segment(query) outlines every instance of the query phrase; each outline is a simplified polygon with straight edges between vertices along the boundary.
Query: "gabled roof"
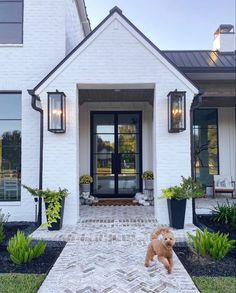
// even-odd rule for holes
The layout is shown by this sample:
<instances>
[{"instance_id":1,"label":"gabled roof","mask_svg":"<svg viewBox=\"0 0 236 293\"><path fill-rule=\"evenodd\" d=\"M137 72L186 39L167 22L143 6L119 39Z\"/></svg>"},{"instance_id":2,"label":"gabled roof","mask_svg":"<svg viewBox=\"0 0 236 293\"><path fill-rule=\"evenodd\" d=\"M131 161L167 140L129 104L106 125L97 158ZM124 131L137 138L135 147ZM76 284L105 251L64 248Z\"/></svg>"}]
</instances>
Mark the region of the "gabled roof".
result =
<instances>
[{"instance_id":1,"label":"gabled roof","mask_svg":"<svg viewBox=\"0 0 236 293\"><path fill-rule=\"evenodd\" d=\"M217 51L191 50L192 51L183 50L179 51L162 51L174 64L184 72L224 72L236 72L236 56L235 52L225 52L225 53Z\"/></svg>"},{"instance_id":2,"label":"gabled roof","mask_svg":"<svg viewBox=\"0 0 236 293\"><path fill-rule=\"evenodd\" d=\"M61 62L44 78L37 84L33 90L34 94L38 88L39 89L50 77L52 75L81 47L84 43L88 41L91 36L95 34L95 32L99 30L99 29L114 13L118 13L120 17L134 29L149 45L164 58L166 62L176 69L184 78L187 81L197 90L198 88L196 84L180 69L177 66L174 62L170 59L153 43L128 19L123 15L122 10L116 6L112 9L111 9L109 14L97 27L78 44Z\"/></svg>"}]
</instances>

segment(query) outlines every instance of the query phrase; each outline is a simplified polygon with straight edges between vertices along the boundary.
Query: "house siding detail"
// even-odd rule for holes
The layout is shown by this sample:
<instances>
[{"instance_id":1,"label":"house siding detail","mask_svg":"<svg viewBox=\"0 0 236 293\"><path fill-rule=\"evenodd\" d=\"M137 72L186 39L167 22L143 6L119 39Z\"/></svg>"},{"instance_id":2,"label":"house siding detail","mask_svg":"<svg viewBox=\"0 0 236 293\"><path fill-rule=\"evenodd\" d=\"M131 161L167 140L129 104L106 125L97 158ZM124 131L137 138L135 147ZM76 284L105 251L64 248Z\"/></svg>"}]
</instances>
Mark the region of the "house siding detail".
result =
<instances>
[{"instance_id":1,"label":"house siding detail","mask_svg":"<svg viewBox=\"0 0 236 293\"><path fill-rule=\"evenodd\" d=\"M46 1L40 0L36 1L24 0L24 39L23 44L19 46L5 45L0 45L0 91L22 91L22 183L34 187L38 187L39 151L39 114L31 108L31 98L26 90L33 88L60 60L65 57L66 51L65 14L65 2L60 0L50 0ZM22 188L21 202L17 203L7 203L9 202L0 203L1 208L5 213L9 212L11 216L10 220L34 221L35 217L35 213L34 202L31 196Z\"/></svg>"},{"instance_id":2,"label":"house siding detail","mask_svg":"<svg viewBox=\"0 0 236 293\"><path fill-rule=\"evenodd\" d=\"M84 34L81 22L79 16L76 1L78 0L65 0L66 18L65 22L66 36L66 54L67 54L84 38Z\"/></svg>"}]
</instances>

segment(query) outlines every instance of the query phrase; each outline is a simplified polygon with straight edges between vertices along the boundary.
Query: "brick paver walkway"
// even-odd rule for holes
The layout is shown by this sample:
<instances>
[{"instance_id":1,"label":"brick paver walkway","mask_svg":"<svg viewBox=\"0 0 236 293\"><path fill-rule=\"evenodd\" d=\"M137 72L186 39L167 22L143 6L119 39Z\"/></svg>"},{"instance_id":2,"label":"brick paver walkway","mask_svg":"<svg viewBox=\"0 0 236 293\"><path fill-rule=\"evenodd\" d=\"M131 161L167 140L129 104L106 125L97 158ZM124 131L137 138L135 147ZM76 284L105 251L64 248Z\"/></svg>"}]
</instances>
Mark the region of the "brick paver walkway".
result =
<instances>
[{"instance_id":1,"label":"brick paver walkway","mask_svg":"<svg viewBox=\"0 0 236 293\"><path fill-rule=\"evenodd\" d=\"M39 290L39 293L125 293L156 293L160 292L179 293L194 293L199 292L196 288L190 277L176 256L174 254L174 269L171 275L167 274L162 264L156 261L150 268L144 268L144 258L151 231L159 225L154 218L151 207L93 207L95 208L84 207L82 211L82 216L81 221L74 227L67 226L60 231L50 232L44 229L39 229L33 233L33 237L38 239L67 240L68 242L57 261ZM180 240L185 231L180 232L178 230ZM189 231L194 229L189 227Z\"/></svg>"}]
</instances>

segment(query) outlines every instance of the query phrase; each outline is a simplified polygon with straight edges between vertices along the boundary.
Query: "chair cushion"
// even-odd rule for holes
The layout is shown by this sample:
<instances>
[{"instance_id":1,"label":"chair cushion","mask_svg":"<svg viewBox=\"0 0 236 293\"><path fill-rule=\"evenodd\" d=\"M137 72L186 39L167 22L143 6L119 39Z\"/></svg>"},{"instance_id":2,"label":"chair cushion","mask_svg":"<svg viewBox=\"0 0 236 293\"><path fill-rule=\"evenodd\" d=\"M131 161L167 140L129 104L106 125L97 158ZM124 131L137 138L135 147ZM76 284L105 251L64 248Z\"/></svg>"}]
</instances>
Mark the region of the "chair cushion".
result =
<instances>
[{"instance_id":1,"label":"chair cushion","mask_svg":"<svg viewBox=\"0 0 236 293\"><path fill-rule=\"evenodd\" d=\"M226 178L222 179L218 179L216 182L216 187L220 187L225 188L223 187L232 188L232 184L231 181Z\"/></svg>"}]
</instances>

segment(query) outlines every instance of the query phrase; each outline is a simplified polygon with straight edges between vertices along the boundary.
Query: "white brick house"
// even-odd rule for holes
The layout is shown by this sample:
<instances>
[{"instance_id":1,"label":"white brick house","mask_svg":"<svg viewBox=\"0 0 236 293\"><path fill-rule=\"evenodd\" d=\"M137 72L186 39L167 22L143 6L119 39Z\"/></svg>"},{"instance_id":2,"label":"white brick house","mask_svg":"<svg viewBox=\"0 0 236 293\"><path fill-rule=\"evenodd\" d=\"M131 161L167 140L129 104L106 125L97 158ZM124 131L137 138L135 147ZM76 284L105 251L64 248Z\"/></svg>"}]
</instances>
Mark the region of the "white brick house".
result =
<instances>
[{"instance_id":1,"label":"white brick house","mask_svg":"<svg viewBox=\"0 0 236 293\"><path fill-rule=\"evenodd\" d=\"M94 177L93 191L96 195L114 197L133 196L135 192L142 190L141 172L150 169L154 171L155 216L161 224L168 224L168 217L166 200L160 199L161 189L179 183L182 176L189 176L195 171L200 180L222 172L235 178L236 174L235 95L233 65L228 65L227 83L222 73L207 71L203 73L197 70L203 66L191 70L185 66L179 65L174 52L162 52L135 27L122 13L120 9L114 8L98 27L90 33L90 29L83 1L52 1L32 3L28 0L24 0L23 39L20 44L0 44L0 109L6 109L0 113L0 136L7 131L12 131L19 128L22 134L21 149L22 154L20 167L7 162L6 152L0 143L0 171L16 169L14 175L24 184L37 187L39 183L40 157L40 114L32 109L31 100L37 97L37 106L43 110L43 161L42 180L43 188L67 188L71 194L66 200L64 224L74 224L78 221L80 208L79 199L79 175L90 174ZM212 128L214 152L205 154L202 159L210 158L200 171L191 162L191 147L193 154L192 129L202 115L212 121L201 129ZM23 190L12 198L11 192L7 193L0 184L0 207L11 214L11 220L34 220L34 203L31 197ZM167 95L176 89L186 93L186 130L176 133L168 133L168 118ZM48 131L48 93L63 92L66 96L66 132L58 134ZM23 102L21 117L4 116L9 110L9 105L3 105L14 95ZM113 165L112 151L117 155L114 159L121 158L117 168L105 176L97 173L97 166L109 160ZM136 129L132 135L132 145L135 149L131 152L125 144L121 145L121 133L128 142L131 134L120 129L127 126L129 119L135 120ZM203 96L202 103L198 108L209 111L195 112L194 121L190 121L191 107L198 99L199 87L203 88L207 94ZM192 206L189 200L187 208L185 223L192 223ZM224 93L217 99L219 92L223 87L232 93L226 95L228 103L225 108L223 99ZM132 174L121 174L122 165L132 163ZM104 155L98 145L98 139L102 140L104 149L113 148L109 153ZM17 128L1 125L10 119L18 122ZM218 111L218 119L216 124L215 116ZM214 90L209 94L211 84ZM203 105L210 100L211 105ZM207 182L202 182L207 186L212 186ZM207 73L211 75L209 83ZM222 81L222 87L216 88Z\"/></svg>"}]
</instances>

